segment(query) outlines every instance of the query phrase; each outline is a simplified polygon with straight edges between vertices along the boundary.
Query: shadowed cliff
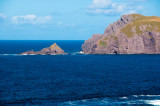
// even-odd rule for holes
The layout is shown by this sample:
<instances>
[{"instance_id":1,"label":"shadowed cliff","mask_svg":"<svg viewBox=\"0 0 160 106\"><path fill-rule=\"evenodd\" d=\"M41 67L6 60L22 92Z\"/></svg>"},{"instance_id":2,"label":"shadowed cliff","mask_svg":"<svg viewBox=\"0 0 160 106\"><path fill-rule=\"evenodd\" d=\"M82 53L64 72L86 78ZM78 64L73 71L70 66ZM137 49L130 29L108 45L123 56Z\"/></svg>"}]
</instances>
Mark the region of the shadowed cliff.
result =
<instances>
[{"instance_id":1,"label":"shadowed cliff","mask_svg":"<svg viewBox=\"0 0 160 106\"><path fill-rule=\"evenodd\" d=\"M105 30L103 35L99 34L95 34L88 40L86 40L82 47L83 52L89 54L160 54L160 17L152 16L145 16L138 14L128 14L130 15L125 15L121 16L121 19L108 26Z\"/></svg>"},{"instance_id":2,"label":"shadowed cliff","mask_svg":"<svg viewBox=\"0 0 160 106\"><path fill-rule=\"evenodd\" d=\"M30 51L24 52L19 55L52 55L61 54L65 54L64 50L63 50L55 43L49 47L45 48L41 49L43 50L37 51L32 51L34 50Z\"/></svg>"}]
</instances>

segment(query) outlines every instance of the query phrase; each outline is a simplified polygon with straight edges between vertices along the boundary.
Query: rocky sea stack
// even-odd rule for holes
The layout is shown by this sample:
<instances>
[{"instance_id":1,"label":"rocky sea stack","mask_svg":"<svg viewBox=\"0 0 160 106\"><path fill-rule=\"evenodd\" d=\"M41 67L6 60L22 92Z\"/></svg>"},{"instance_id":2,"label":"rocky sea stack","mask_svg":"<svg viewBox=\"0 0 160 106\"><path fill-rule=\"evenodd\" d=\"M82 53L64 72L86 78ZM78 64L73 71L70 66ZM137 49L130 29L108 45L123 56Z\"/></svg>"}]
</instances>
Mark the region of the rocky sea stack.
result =
<instances>
[{"instance_id":1,"label":"rocky sea stack","mask_svg":"<svg viewBox=\"0 0 160 106\"><path fill-rule=\"evenodd\" d=\"M154 16L145 16L138 14L128 14L130 15L125 15L121 16L121 19L116 22L115 22L107 27L103 35L99 34L92 35L94 36L85 42L82 46L82 49L84 53L89 54L160 54L160 17Z\"/></svg>"},{"instance_id":2,"label":"rocky sea stack","mask_svg":"<svg viewBox=\"0 0 160 106\"><path fill-rule=\"evenodd\" d=\"M33 51L29 51L21 53L20 55L54 55L63 54L67 54L63 51L65 50L63 50L55 43L49 47L45 48L44 48L41 50L36 52L32 50Z\"/></svg>"}]
</instances>

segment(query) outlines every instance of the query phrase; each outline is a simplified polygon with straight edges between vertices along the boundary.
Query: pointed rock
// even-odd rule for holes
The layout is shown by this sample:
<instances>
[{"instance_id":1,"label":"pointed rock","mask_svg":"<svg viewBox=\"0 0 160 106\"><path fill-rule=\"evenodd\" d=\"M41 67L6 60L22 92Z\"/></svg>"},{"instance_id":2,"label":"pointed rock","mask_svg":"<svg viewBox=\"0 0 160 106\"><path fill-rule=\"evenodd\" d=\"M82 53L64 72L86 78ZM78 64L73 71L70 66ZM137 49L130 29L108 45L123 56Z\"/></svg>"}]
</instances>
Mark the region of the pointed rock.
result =
<instances>
[{"instance_id":1,"label":"pointed rock","mask_svg":"<svg viewBox=\"0 0 160 106\"><path fill-rule=\"evenodd\" d=\"M49 47L45 48L44 48L41 50L36 52L32 50L33 51L29 51L21 53L20 55L50 55L63 54L67 54L63 51L65 50L63 50L55 43Z\"/></svg>"},{"instance_id":2,"label":"pointed rock","mask_svg":"<svg viewBox=\"0 0 160 106\"><path fill-rule=\"evenodd\" d=\"M54 51L58 52L62 52L63 51L55 42L54 44L50 46L51 52L56 52Z\"/></svg>"}]
</instances>

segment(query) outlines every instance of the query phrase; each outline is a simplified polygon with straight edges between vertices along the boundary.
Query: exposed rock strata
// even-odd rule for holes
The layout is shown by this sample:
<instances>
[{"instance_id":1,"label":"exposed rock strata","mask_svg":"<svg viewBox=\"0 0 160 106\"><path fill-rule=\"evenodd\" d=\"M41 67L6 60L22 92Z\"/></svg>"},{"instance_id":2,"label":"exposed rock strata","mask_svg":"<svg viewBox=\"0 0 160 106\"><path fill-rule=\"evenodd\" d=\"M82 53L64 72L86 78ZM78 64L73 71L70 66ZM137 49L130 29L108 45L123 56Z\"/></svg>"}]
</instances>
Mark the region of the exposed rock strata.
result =
<instances>
[{"instance_id":1,"label":"exposed rock strata","mask_svg":"<svg viewBox=\"0 0 160 106\"><path fill-rule=\"evenodd\" d=\"M117 21L107 27L103 35L99 34L92 35L94 36L88 40L86 40L82 47L83 52L89 54L160 54L160 17L152 16L145 16L137 14L131 14L127 15L123 15L120 20Z\"/></svg>"},{"instance_id":2,"label":"exposed rock strata","mask_svg":"<svg viewBox=\"0 0 160 106\"><path fill-rule=\"evenodd\" d=\"M63 50L55 43L49 47L45 48L41 49L43 50L37 51L38 52L31 50L33 51L29 51L21 53L20 55L54 55L61 54L65 54L64 50Z\"/></svg>"}]
</instances>

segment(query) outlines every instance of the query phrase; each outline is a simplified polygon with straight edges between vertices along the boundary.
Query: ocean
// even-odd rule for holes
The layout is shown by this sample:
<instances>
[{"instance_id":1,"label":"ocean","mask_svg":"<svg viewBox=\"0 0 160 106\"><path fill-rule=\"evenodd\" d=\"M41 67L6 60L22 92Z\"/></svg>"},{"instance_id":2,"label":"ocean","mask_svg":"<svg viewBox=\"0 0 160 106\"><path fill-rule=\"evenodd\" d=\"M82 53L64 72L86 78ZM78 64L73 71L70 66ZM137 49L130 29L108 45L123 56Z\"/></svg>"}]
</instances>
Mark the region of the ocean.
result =
<instances>
[{"instance_id":1,"label":"ocean","mask_svg":"<svg viewBox=\"0 0 160 106\"><path fill-rule=\"evenodd\" d=\"M145 106L160 105L160 55L94 55L80 54L77 52L81 51L81 45L85 42L83 41L27 41L0 41L0 105L32 105L37 106L41 105L46 106L70 106L74 105L87 106L109 106L114 105L118 106L123 105L134 105ZM57 43L66 52L71 54L65 55L44 55L22 56L16 54L18 54L32 49L36 51L40 50L45 47L48 47L54 43Z\"/></svg>"}]
</instances>

